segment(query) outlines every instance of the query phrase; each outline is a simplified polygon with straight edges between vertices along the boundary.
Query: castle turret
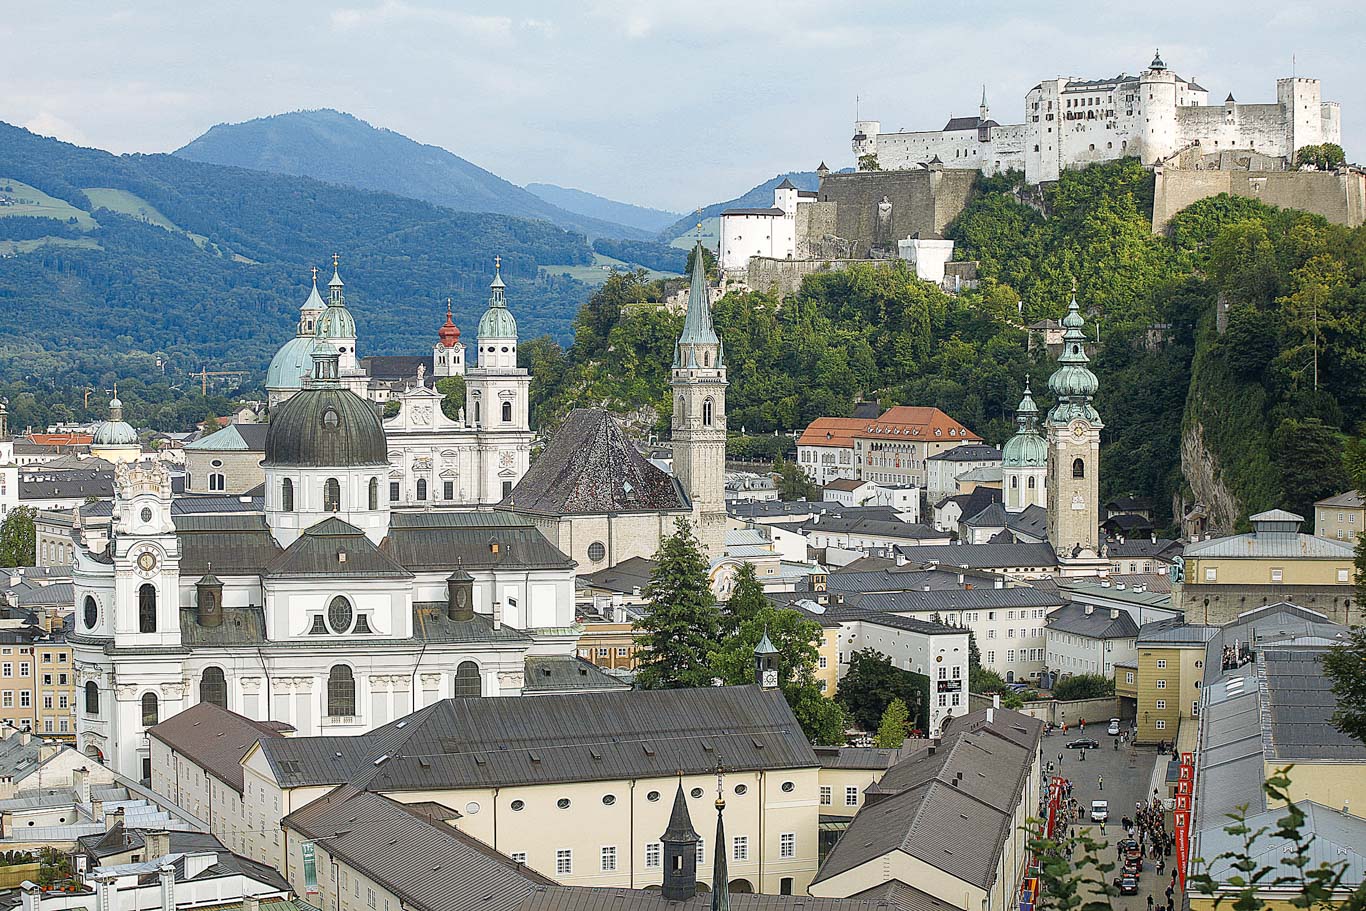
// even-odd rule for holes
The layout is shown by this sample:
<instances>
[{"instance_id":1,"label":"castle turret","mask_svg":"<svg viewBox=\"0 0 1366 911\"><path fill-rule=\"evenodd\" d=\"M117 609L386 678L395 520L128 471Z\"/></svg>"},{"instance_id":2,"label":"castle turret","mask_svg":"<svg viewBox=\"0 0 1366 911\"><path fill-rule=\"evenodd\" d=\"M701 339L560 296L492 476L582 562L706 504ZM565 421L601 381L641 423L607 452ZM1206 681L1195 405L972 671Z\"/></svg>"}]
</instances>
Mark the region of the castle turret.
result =
<instances>
[{"instance_id":1,"label":"castle turret","mask_svg":"<svg viewBox=\"0 0 1366 911\"><path fill-rule=\"evenodd\" d=\"M713 327L702 246L699 240L695 248L687 311L683 331L676 344L671 379L673 398L672 432L674 474L692 503L694 530L699 541L709 555L718 556L723 552L726 523L724 484L726 429L726 369L724 365L724 348Z\"/></svg>"},{"instance_id":2,"label":"castle turret","mask_svg":"<svg viewBox=\"0 0 1366 911\"><path fill-rule=\"evenodd\" d=\"M1178 134L1177 121L1177 76L1168 70L1158 50L1148 68L1140 74L1138 100L1138 150L1142 164L1153 164L1176 152Z\"/></svg>"}]
</instances>

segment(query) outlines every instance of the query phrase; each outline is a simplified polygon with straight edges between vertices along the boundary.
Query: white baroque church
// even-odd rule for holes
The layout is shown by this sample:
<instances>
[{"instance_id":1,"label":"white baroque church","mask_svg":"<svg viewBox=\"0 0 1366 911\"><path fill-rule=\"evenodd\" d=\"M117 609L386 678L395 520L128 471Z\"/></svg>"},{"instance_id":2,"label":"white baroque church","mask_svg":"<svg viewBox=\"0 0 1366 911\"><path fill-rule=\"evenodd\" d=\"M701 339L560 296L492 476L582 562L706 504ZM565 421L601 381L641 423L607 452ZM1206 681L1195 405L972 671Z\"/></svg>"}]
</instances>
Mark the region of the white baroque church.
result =
<instances>
[{"instance_id":1,"label":"white baroque church","mask_svg":"<svg viewBox=\"0 0 1366 911\"><path fill-rule=\"evenodd\" d=\"M296 336L282 346L271 361L266 382L271 409L297 395L312 370L314 353L324 343L337 351L337 385L375 403L398 402L400 412L384 422L387 468L380 483L380 495L393 508L459 507L493 506L503 500L527 471L532 439L529 421L530 375L517 366L517 323L507 305L506 288L497 258L489 303L477 329L477 366L467 366L466 349L448 306L445 323L438 330L429 372L426 358L372 358L366 360L412 362L413 373L403 378L377 377L357 355L357 324L346 303L336 256L326 302L318 291L316 269L311 292L301 307ZM452 376L464 377L466 398L454 419L441 411L444 395L434 388L437 380Z\"/></svg>"},{"instance_id":2,"label":"white baroque church","mask_svg":"<svg viewBox=\"0 0 1366 911\"><path fill-rule=\"evenodd\" d=\"M393 477L394 440L372 404L350 388L344 371L354 355L352 334L318 334L309 349L312 374L273 409L265 444L263 512L192 516L172 514L170 473L159 462L143 461L118 465L113 518L108 539L86 541L77 527L73 571L76 614L72 635L78 687L79 748L134 779L147 776L146 727L199 702L212 702L252 718L288 724L304 735L361 733L449 696L510 696L617 684L575 660L574 563L523 518L508 512L396 510L388 489ZM526 427L525 382L515 369L515 325L501 298L501 279L495 279L495 300L480 325L480 368L469 372L468 433L476 435L487 422ZM436 413L425 386L401 397L410 416L399 432L416 440L433 431ZM330 302L314 324L348 327L340 302ZM437 449L431 471L440 479L444 449Z\"/></svg>"}]
</instances>

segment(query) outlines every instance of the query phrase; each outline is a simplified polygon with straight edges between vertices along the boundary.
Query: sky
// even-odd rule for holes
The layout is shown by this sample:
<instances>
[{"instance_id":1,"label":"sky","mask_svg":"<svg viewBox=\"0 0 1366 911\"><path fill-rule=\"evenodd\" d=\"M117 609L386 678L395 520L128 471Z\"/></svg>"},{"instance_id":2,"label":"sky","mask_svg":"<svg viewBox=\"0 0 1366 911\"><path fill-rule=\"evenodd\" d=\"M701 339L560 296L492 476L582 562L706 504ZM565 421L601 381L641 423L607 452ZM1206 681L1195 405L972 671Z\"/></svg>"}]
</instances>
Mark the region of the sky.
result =
<instances>
[{"instance_id":1,"label":"sky","mask_svg":"<svg viewBox=\"0 0 1366 911\"><path fill-rule=\"evenodd\" d=\"M1025 92L1041 79L1061 75L1095 78L1142 70L1158 47L1172 70L1202 83L1218 103L1231 91L1240 102L1274 102L1276 77L1297 74L1321 79L1325 99L1340 101L1348 160L1366 159L1366 23L1357 1L1136 4L979 0L973 4L796 0L587 0L481 3L428 0L248 0L121 3L111 0L0 0L0 118L46 135L119 153L172 151L215 125L299 109L336 108L459 155L517 184L538 181L576 187L623 201L680 211L732 197L782 171L848 166L855 108L887 129L938 129L952 115L974 115L984 84L995 120L1022 121Z\"/></svg>"}]
</instances>

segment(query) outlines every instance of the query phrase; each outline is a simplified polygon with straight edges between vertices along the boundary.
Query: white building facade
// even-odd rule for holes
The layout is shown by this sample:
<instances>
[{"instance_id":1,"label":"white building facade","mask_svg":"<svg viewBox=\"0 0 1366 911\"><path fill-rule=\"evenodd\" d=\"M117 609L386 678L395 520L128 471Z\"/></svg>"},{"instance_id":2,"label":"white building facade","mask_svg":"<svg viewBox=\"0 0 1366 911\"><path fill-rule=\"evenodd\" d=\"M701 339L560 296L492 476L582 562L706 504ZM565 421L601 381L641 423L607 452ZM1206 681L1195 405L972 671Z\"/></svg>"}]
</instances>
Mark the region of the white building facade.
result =
<instances>
[{"instance_id":1,"label":"white building facade","mask_svg":"<svg viewBox=\"0 0 1366 911\"><path fill-rule=\"evenodd\" d=\"M774 205L768 208L735 208L722 211L720 230L719 263L722 270L728 272L740 272L746 270L751 257L790 259L795 257L797 249L797 206L817 201L815 192L800 190L786 178L774 191Z\"/></svg>"}]
</instances>

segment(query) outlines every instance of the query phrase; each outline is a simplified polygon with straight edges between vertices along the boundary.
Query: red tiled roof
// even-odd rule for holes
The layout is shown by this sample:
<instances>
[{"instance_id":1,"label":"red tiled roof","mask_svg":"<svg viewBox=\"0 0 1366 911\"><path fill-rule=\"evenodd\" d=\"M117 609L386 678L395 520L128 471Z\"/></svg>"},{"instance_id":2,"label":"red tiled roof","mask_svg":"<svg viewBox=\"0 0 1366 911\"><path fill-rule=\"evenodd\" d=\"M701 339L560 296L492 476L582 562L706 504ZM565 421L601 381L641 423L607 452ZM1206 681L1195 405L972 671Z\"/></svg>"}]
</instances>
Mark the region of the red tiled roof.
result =
<instances>
[{"instance_id":1,"label":"red tiled roof","mask_svg":"<svg viewBox=\"0 0 1366 911\"><path fill-rule=\"evenodd\" d=\"M90 434L78 433L30 433L27 438L34 444L55 446L70 445L89 445L94 440Z\"/></svg>"},{"instance_id":2,"label":"red tiled roof","mask_svg":"<svg viewBox=\"0 0 1366 911\"><path fill-rule=\"evenodd\" d=\"M823 417L812 421L797 440L798 445L817 446L828 446L846 448L852 446L852 441L869 422L865 420L854 418Z\"/></svg>"},{"instance_id":3,"label":"red tiled roof","mask_svg":"<svg viewBox=\"0 0 1366 911\"><path fill-rule=\"evenodd\" d=\"M855 439L878 439L889 437L931 438L943 441L980 442L980 437L937 408L926 406L897 406L889 409L873 421L850 418L820 418L810 423L798 440L798 445L849 448Z\"/></svg>"}]
</instances>

